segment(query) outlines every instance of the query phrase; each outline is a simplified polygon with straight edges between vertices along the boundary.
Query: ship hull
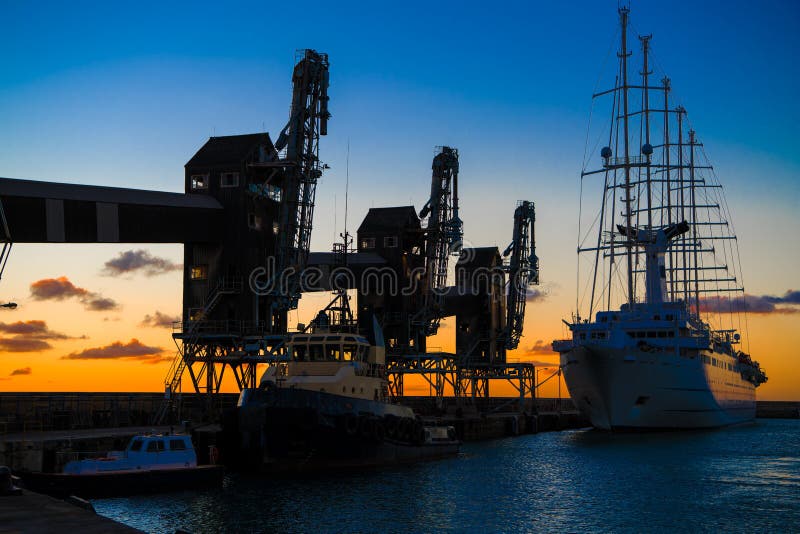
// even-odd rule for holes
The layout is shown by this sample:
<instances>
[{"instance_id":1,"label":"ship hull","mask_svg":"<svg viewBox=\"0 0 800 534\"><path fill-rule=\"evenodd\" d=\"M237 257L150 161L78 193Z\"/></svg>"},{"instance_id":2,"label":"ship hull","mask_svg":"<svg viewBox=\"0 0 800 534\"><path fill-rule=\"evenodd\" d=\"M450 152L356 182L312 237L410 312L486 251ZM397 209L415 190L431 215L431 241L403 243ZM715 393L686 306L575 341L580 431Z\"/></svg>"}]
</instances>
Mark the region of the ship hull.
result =
<instances>
[{"instance_id":1,"label":"ship hull","mask_svg":"<svg viewBox=\"0 0 800 534\"><path fill-rule=\"evenodd\" d=\"M270 388L266 390L247 390L241 397L234 424L228 426L225 433L235 433L238 463L243 467L254 468L267 472L318 471L380 466L442 458L457 454L461 444L456 438L434 442L425 442L425 429L409 408L393 404L293 388Z\"/></svg>"},{"instance_id":2,"label":"ship hull","mask_svg":"<svg viewBox=\"0 0 800 534\"><path fill-rule=\"evenodd\" d=\"M755 387L737 372L729 369L723 364L723 356L708 351L707 358L719 356L720 366L705 364L699 351L681 356L662 352L647 352L634 347L620 348L586 345L579 345L561 355L564 377L571 396L580 411L589 418L595 427L607 430L667 430L717 428L752 421L755 417Z\"/></svg>"}]
</instances>

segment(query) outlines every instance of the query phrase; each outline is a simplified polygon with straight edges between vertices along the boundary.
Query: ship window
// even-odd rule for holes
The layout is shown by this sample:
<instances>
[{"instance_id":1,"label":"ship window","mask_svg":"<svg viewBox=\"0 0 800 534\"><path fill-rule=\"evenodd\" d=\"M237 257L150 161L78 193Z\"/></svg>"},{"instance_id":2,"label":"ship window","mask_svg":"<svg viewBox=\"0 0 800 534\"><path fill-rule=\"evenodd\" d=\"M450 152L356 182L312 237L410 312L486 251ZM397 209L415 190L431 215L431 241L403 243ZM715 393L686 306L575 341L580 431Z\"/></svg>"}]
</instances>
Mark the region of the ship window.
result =
<instances>
[{"instance_id":1,"label":"ship window","mask_svg":"<svg viewBox=\"0 0 800 534\"><path fill-rule=\"evenodd\" d=\"M293 348L293 358L297 361L305 361L307 356L307 347L304 345L295 345Z\"/></svg>"},{"instance_id":2,"label":"ship window","mask_svg":"<svg viewBox=\"0 0 800 534\"><path fill-rule=\"evenodd\" d=\"M132 442L129 449L132 451L138 451L141 449L143 442L144 441L140 439L136 439L132 441Z\"/></svg>"},{"instance_id":3,"label":"ship window","mask_svg":"<svg viewBox=\"0 0 800 534\"><path fill-rule=\"evenodd\" d=\"M319 345L309 345L309 361L322 361L324 357L323 350L323 346Z\"/></svg>"},{"instance_id":4,"label":"ship window","mask_svg":"<svg viewBox=\"0 0 800 534\"><path fill-rule=\"evenodd\" d=\"M654 315L653 319L657 321L660 320L660 315Z\"/></svg>"},{"instance_id":5,"label":"ship window","mask_svg":"<svg viewBox=\"0 0 800 534\"><path fill-rule=\"evenodd\" d=\"M186 445L183 439L173 439L169 441L170 449L170 450L175 451L182 450L186 450Z\"/></svg>"},{"instance_id":6,"label":"ship window","mask_svg":"<svg viewBox=\"0 0 800 534\"><path fill-rule=\"evenodd\" d=\"M668 333L668 337L672 338L675 337L675 332L673 331L669 331Z\"/></svg>"},{"instance_id":7,"label":"ship window","mask_svg":"<svg viewBox=\"0 0 800 534\"><path fill-rule=\"evenodd\" d=\"M239 184L239 173L235 172L220 173L220 184L221 188L228 188L237 187Z\"/></svg>"},{"instance_id":8,"label":"ship window","mask_svg":"<svg viewBox=\"0 0 800 534\"><path fill-rule=\"evenodd\" d=\"M208 189L208 174L199 174L197 175L191 175L191 190L203 190Z\"/></svg>"},{"instance_id":9,"label":"ship window","mask_svg":"<svg viewBox=\"0 0 800 534\"><path fill-rule=\"evenodd\" d=\"M665 331L659 331L658 333L658 337L660 338L664 338L667 337L667 332Z\"/></svg>"},{"instance_id":10,"label":"ship window","mask_svg":"<svg viewBox=\"0 0 800 534\"><path fill-rule=\"evenodd\" d=\"M343 347L343 353L342 353L344 361L351 361L357 359L357 346L349 344L345 344Z\"/></svg>"},{"instance_id":11,"label":"ship window","mask_svg":"<svg viewBox=\"0 0 800 534\"><path fill-rule=\"evenodd\" d=\"M674 320L674 316L669 314L665 316L667 321L671 321Z\"/></svg>"},{"instance_id":12,"label":"ship window","mask_svg":"<svg viewBox=\"0 0 800 534\"><path fill-rule=\"evenodd\" d=\"M650 332L647 332L647 337L650 338L655 338L657 336L656 332L652 331L648 331Z\"/></svg>"},{"instance_id":13,"label":"ship window","mask_svg":"<svg viewBox=\"0 0 800 534\"><path fill-rule=\"evenodd\" d=\"M386 236L388 237L384 237L383 242L385 248L396 248L398 245L398 238L395 236Z\"/></svg>"},{"instance_id":14,"label":"ship window","mask_svg":"<svg viewBox=\"0 0 800 534\"><path fill-rule=\"evenodd\" d=\"M340 346L337 344L326 344L324 348L325 348L325 356L327 361L336 361L340 359Z\"/></svg>"},{"instance_id":15,"label":"ship window","mask_svg":"<svg viewBox=\"0 0 800 534\"><path fill-rule=\"evenodd\" d=\"M371 249L375 248L375 238L365 238L361 240L361 248L364 249Z\"/></svg>"},{"instance_id":16,"label":"ship window","mask_svg":"<svg viewBox=\"0 0 800 534\"><path fill-rule=\"evenodd\" d=\"M580 339L584 340L586 339L586 335L585 333L581 333L580 335Z\"/></svg>"}]
</instances>

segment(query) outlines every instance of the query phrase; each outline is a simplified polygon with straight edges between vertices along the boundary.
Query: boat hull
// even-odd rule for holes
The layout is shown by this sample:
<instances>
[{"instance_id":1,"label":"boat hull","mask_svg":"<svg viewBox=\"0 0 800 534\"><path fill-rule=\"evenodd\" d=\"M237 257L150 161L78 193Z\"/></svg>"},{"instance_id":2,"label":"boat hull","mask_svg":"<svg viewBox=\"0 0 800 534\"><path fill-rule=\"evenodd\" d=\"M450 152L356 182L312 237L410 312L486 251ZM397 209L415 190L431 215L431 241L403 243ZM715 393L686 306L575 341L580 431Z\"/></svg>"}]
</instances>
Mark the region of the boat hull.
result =
<instances>
[{"instance_id":1,"label":"boat hull","mask_svg":"<svg viewBox=\"0 0 800 534\"><path fill-rule=\"evenodd\" d=\"M608 430L663 430L715 428L752 421L755 417L755 387L736 373L725 368L706 365L699 351L683 356L670 353L641 351L635 347L617 348L587 345L578 345L560 355L565 381L571 396L580 411L589 418L595 427Z\"/></svg>"},{"instance_id":2,"label":"boat hull","mask_svg":"<svg viewBox=\"0 0 800 534\"><path fill-rule=\"evenodd\" d=\"M246 390L242 395L235 420L226 425L225 433L229 440L233 437L239 452L236 456L239 466L248 468L257 467L262 471L272 472L295 471L314 471L360 467L372 467L444 458L458 453L461 443L454 437L436 442L426 442L424 428L409 408L392 404L301 389L271 388L267 390Z\"/></svg>"},{"instance_id":3,"label":"boat hull","mask_svg":"<svg viewBox=\"0 0 800 534\"><path fill-rule=\"evenodd\" d=\"M17 473L27 489L59 497L64 497L73 495L83 498L100 498L164 492L221 486L224 475L224 467L216 465L209 465L189 468L105 472L79 475L58 473L43 473L23 472Z\"/></svg>"}]
</instances>

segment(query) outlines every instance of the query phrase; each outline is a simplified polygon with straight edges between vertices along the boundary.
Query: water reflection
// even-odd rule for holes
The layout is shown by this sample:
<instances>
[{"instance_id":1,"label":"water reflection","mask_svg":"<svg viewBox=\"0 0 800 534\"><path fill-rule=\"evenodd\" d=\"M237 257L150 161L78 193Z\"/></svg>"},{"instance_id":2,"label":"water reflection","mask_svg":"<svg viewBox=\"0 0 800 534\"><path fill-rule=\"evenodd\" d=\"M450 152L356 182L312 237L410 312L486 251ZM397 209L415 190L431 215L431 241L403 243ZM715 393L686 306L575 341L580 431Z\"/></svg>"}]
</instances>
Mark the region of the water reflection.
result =
<instances>
[{"instance_id":1,"label":"water reflection","mask_svg":"<svg viewBox=\"0 0 800 534\"><path fill-rule=\"evenodd\" d=\"M800 521L800 421L774 420L720 431L644 434L612 434L588 430L541 434L466 445L460 457L438 462L364 473L295 478L273 478L235 474L227 477L223 489L95 501L97 512L150 532L174 532L177 527L193 532L260 531L371 532L579 530L750 530L787 530Z\"/></svg>"}]
</instances>

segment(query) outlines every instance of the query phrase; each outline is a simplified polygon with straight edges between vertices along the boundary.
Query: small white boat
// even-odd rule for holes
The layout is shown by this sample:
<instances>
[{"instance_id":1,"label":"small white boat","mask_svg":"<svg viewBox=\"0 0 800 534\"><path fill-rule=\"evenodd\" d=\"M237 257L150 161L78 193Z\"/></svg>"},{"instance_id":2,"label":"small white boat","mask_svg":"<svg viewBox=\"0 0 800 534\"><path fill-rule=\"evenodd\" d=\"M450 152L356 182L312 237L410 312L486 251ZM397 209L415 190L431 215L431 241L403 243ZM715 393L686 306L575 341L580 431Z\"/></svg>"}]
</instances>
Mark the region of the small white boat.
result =
<instances>
[{"instance_id":1,"label":"small white boat","mask_svg":"<svg viewBox=\"0 0 800 534\"><path fill-rule=\"evenodd\" d=\"M197 457L189 435L168 435L138 435L133 437L124 451L112 451L100 458L86 459L67 463L62 473L48 473L20 472L19 475L28 489L57 496L76 495L85 498L118 496L221 486L225 470L219 465L197 465Z\"/></svg>"},{"instance_id":2,"label":"small white boat","mask_svg":"<svg viewBox=\"0 0 800 534\"><path fill-rule=\"evenodd\" d=\"M138 470L155 470L188 468L197 467L197 457L189 435L141 435L133 437L124 451L111 451L104 457L72 461L66 464L63 470L64 474L79 475L103 472Z\"/></svg>"}]
</instances>

